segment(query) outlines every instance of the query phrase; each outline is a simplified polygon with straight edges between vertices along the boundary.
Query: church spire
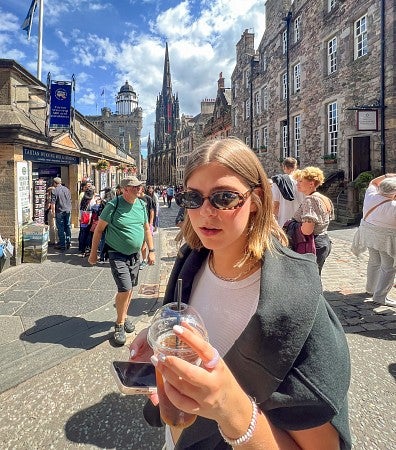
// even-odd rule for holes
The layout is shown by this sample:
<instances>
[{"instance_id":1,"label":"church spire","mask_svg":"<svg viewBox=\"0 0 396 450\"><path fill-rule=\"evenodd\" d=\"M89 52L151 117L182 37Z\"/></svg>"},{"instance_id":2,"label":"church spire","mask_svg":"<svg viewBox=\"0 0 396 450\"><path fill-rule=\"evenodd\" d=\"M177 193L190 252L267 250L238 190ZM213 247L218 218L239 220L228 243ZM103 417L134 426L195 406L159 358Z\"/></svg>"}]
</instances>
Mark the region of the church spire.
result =
<instances>
[{"instance_id":1,"label":"church spire","mask_svg":"<svg viewBox=\"0 0 396 450\"><path fill-rule=\"evenodd\" d=\"M162 94L164 98L170 98L172 95L172 85L171 80L170 65L169 58L168 45L166 42L165 57L164 66L163 81Z\"/></svg>"}]
</instances>

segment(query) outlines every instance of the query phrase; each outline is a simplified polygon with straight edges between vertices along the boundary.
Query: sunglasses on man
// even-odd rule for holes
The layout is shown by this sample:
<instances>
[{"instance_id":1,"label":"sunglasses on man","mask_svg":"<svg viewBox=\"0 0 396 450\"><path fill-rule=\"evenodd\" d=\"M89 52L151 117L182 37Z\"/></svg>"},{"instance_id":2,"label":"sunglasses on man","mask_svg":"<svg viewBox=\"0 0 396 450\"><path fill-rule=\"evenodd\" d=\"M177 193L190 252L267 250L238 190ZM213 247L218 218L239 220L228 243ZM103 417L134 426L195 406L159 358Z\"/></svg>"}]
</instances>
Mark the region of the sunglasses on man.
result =
<instances>
[{"instance_id":1,"label":"sunglasses on man","mask_svg":"<svg viewBox=\"0 0 396 450\"><path fill-rule=\"evenodd\" d=\"M183 191L176 194L175 199L177 205L189 209L196 209L201 207L206 199L208 199L211 205L215 208L221 210L232 210L241 207L254 189L254 186L244 193L241 193L233 191L225 190L214 192L210 195L205 197L200 193L198 191L190 190Z\"/></svg>"}]
</instances>

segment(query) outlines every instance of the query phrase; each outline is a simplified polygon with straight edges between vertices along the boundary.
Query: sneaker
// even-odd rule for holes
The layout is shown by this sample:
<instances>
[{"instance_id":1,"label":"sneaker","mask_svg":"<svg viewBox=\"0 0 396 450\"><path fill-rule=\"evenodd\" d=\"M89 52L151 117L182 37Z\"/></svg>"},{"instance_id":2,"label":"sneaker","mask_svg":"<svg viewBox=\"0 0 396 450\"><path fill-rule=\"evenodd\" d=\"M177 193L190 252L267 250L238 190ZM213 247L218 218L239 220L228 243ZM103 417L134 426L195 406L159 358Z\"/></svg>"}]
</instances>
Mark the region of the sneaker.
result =
<instances>
[{"instance_id":1,"label":"sneaker","mask_svg":"<svg viewBox=\"0 0 396 450\"><path fill-rule=\"evenodd\" d=\"M124 328L124 324L119 324L115 323L115 327L114 340L117 345L123 346L126 342L126 336Z\"/></svg>"},{"instance_id":2,"label":"sneaker","mask_svg":"<svg viewBox=\"0 0 396 450\"><path fill-rule=\"evenodd\" d=\"M139 270L143 270L147 265L147 262L146 261L142 261L139 266Z\"/></svg>"},{"instance_id":3,"label":"sneaker","mask_svg":"<svg viewBox=\"0 0 396 450\"><path fill-rule=\"evenodd\" d=\"M135 330L135 326L132 322L132 320L127 317L125 320L124 325L124 329L126 333L131 333Z\"/></svg>"},{"instance_id":4,"label":"sneaker","mask_svg":"<svg viewBox=\"0 0 396 450\"><path fill-rule=\"evenodd\" d=\"M396 307L396 300L388 298L387 296L385 300L385 305L388 306L392 307Z\"/></svg>"},{"instance_id":5,"label":"sneaker","mask_svg":"<svg viewBox=\"0 0 396 450\"><path fill-rule=\"evenodd\" d=\"M66 247L68 249L70 249L71 244L69 243L71 242L67 242Z\"/></svg>"},{"instance_id":6,"label":"sneaker","mask_svg":"<svg viewBox=\"0 0 396 450\"><path fill-rule=\"evenodd\" d=\"M99 259L98 264L104 264L105 263L104 259Z\"/></svg>"}]
</instances>

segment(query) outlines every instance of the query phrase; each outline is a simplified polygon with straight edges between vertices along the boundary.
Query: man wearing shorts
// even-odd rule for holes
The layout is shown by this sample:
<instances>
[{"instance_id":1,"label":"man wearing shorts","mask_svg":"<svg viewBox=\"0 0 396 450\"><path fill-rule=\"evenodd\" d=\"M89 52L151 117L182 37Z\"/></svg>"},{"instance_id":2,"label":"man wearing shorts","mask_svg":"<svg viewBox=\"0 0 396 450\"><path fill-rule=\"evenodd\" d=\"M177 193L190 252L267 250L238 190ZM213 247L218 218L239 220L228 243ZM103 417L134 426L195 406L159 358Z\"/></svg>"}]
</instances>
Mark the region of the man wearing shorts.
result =
<instances>
[{"instance_id":1,"label":"man wearing shorts","mask_svg":"<svg viewBox=\"0 0 396 450\"><path fill-rule=\"evenodd\" d=\"M102 234L107 227L105 242L108 253L112 274L118 289L115 301L117 314L115 325L114 341L118 345L124 345L126 341L126 334L134 331L135 327L127 315L128 308L131 300L133 287L137 285L139 270L139 252L144 240L146 242L149 250L148 259L148 264L153 265L155 261L155 256L153 244L153 240L148 221L145 203L139 199L138 195L142 182L135 177L122 179L120 184L123 194L107 203L101 214L93 236L90 255L88 260L90 264L96 264L98 247Z\"/></svg>"}]
</instances>

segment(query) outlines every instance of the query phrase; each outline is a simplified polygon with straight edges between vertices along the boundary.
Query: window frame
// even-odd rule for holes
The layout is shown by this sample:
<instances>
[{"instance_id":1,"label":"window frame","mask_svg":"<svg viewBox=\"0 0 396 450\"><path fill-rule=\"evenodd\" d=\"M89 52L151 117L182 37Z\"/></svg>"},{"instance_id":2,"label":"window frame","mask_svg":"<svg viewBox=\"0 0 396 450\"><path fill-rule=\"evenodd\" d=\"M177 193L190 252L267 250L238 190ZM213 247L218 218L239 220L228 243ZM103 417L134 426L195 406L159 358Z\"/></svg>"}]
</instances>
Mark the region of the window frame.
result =
<instances>
[{"instance_id":1,"label":"window frame","mask_svg":"<svg viewBox=\"0 0 396 450\"><path fill-rule=\"evenodd\" d=\"M295 158L299 158L300 157L301 139L301 115L299 114L293 117L294 144L294 150Z\"/></svg>"},{"instance_id":2,"label":"window frame","mask_svg":"<svg viewBox=\"0 0 396 450\"><path fill-rule=\"evenodd\" d=\"M282 74L282 82L281 80L282 86L282 94L281 96L282 100L286 100L287 98L287 74L286 72Z\"/></svg>"},{"instance_id":3,"label":"window frame","mask_svg":"<svg viewBox=\"0 0 396 450\"><path fill-rule=\"evenodd\" d=\"M287 123L284 122L283 121L281 126L282 128L282 157L283 159L287 157L288 157L287 152L288 148L287 129Z\"/></svg>"},{"instance_id":4,"label":"window frame","mask_svg":"<svg viewBox=\"0 0 396 450\"><path fill-rule=\"evenodd\" d=\"M365 14L355 21L353 26L354 48L354 61L368 54L368 33L367 18L367 14Z\"/></svg>"},{"instance_id":5,"label":"window frame","mask_svg":"<svg viewBox=\"0 0 396 450\"><path fill-rule=\"evenodd\" d=\"M284 30L282 34L282 53L285 54L286 54L287 48L287 30Z\"/></svg>"},{"instance_id":6,"label":"window frame","mask_svg":"<svg viewBox=\"0 0 396 450\"><path fill-rule=\"evenodd\" d=\"M296 43L300 41L301 37L301 16L298 16L294 21L294 43Z\"/></svg>"},{"instance_id":7,"label":"window frame","mask_svg":"<svg viewBox=\"0 0 396 450\"><path fill-rule=\"evenodd\" d=\"M296 94L300 92L301 90L301 65L302 64L298 63L293 66L293 93Z\"/></svg>"},{"instance_id":8,"label":"window frame","mask_svg":"<svg viewBox=\"0 0 396 450\"><path fill-rule=\"evenodd\" d=\"M327 107L327 155L335 157L337 156L338 148L338 135L339 131L338 120L338 105L337 100L328 104Z\"/></svg>"},{"instance_id":9,"label":"window frame","mask_svg":"<svg viewBox=\"0 0 396 450\"><path fill-rule=\"evenodd\" d=\"M336 72L337 70L337 51L338 43L337 36L333 36L332 38L327 41L327 74L330 75Z\"/></svg>"}]
</instances>

